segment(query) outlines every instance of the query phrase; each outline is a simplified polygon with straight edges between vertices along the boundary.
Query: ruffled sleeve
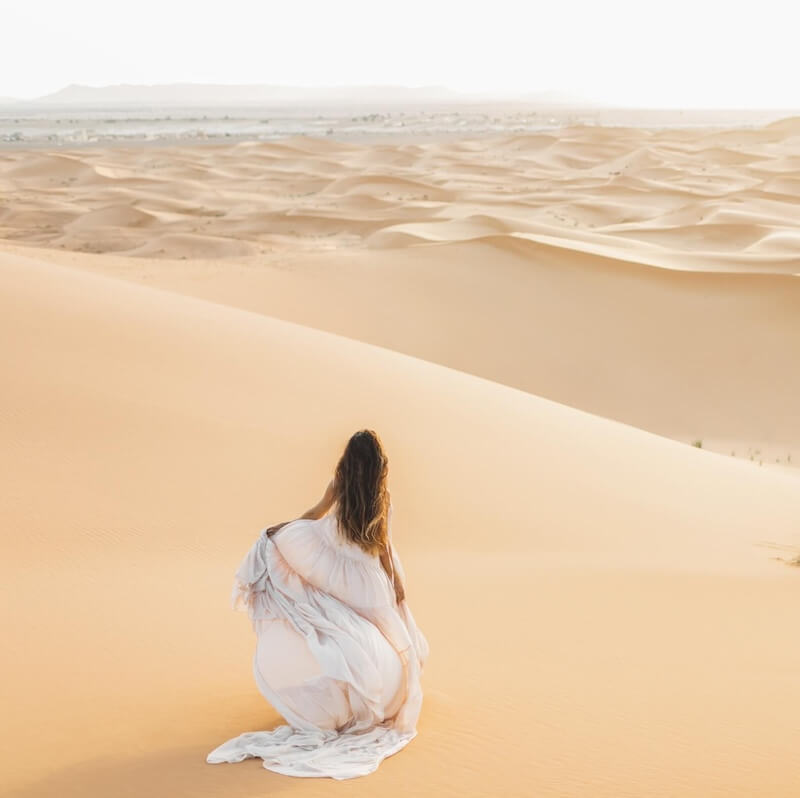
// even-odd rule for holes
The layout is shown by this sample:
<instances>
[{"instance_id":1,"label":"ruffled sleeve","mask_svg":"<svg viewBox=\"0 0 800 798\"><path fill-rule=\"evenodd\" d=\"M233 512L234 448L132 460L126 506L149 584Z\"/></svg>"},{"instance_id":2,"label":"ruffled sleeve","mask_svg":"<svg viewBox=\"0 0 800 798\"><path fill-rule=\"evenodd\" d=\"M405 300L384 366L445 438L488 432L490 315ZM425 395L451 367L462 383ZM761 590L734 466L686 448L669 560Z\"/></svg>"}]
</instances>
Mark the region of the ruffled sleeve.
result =
<instances>
[{"instance_id":1,"label":"ruffled sleeve","mask_svg":"<svg viewBox=\"0 0 800 798\"><path fill-rule=\"evenodd\" d=\"M238 611L247 612L251 607L254 593L263 587L262 583L266 577L268 565L266 553L267 537L266 533L267 527L264 527L260 532L258 537L237 568L231 593L231 607Z\"/></svg>"}]
</instances>

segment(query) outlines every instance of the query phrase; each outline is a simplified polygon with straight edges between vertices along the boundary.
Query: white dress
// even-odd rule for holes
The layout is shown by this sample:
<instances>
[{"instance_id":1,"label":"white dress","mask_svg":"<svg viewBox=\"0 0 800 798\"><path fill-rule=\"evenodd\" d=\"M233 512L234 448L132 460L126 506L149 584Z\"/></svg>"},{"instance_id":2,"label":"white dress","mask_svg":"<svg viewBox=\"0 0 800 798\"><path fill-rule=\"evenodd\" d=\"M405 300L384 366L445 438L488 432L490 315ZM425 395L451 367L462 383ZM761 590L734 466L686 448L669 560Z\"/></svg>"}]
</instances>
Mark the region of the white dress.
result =
<instances>
[{"instance_id":1,"label":"white dress","mask_svg":"<svg viewBox=\"0 0 800 798\"><path fill-rule=\"evenodd\" d=\"M261 757L264 768L287 775L347 779L372 773L386 757L402 749L417 735L416 726L422 703L421 673L429 652L428 641L419 630L406 600L397 604L394 588L377 555L369 554L339 533L335 511L318 520L300 519L288 523L268 538L264 527L236 572L231 599L232 608L248 612L258 640L253 662L255 680L262 695L289 722L270 731L246 732L220 745L207 756L208 763L237 762L249 757ZM393 566L405 588L405 573L392 543ZM391 504L389 510L389 538L391 542Z\"/></svg>"}]
</instances>

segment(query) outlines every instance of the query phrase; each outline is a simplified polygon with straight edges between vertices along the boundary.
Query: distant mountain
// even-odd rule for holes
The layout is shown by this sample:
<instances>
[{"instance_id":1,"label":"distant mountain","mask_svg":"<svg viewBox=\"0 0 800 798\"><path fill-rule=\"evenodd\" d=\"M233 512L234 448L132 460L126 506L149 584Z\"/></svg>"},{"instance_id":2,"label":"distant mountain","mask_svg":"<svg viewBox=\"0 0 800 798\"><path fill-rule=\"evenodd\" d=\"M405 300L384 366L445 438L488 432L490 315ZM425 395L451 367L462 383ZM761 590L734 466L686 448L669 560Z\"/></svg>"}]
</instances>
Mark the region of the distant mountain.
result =
<instances>
[{"instance_id":1,"label":"distant mountain","mask_svg":"<svg viewBox=\"0 0 800 798\"><path fill-rule=\"evenodd\" d=\"M456 100L465 96L441 86L407 87L397 86L305 87L262 85L183 84L143 85L126 84L98 87L74 84L29 102L39 104L92 106L97 105L139 105L190 106L221 105L238 106L252 104L266 104L302 102L382 101L400 102Z\"/></svg>"},{"instance_id":2,"label":"distant mountain","mask_svg":"<svg viewBox=\"0 0 800 798\"><path fill-rule=\"evenodd\" d=\"M544 91L533 93L521 93L516 96L516 100L546 105L580 107L597 106L601 105L600 103L572 93L552 91Z\"/></svg>"},{"instance_id":3,"label":"distant mountain","mask_svg":"<svg viewBox=\"0 0 800 798\"><path fill-rule=\"evenodd\" d=\"M336 86L328 87L303 87L264 85L234 85L179 83L148 85L124 84L97 87L77 84L72 84L53 93L29 101L11 101L32 105L95 107L142 106L188 107L266 105L305 103L352 103L356 104L371 103L400 104L442 102L446 103L473 102L523 102L542 105L591 104L558 92L521 93L517 92L461 92L441 86L408 87L393 85Z\"/></svg>"}]
</instances>

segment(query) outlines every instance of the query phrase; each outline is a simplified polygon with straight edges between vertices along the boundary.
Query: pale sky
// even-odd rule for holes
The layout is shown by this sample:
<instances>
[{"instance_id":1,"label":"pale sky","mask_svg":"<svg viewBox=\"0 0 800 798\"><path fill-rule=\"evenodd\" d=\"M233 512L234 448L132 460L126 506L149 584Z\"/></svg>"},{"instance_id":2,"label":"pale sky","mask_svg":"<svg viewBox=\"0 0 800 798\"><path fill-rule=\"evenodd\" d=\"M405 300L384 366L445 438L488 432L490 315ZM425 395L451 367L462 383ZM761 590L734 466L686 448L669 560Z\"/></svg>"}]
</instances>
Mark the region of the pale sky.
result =
<instances>
[{"instance_id":1,"label":"pale sky","mask_svg":"<svg viewBox=\"0 0 800 798\"><path fill-rule=\"evenodd\" d=\"M706 0L579 0L455 2L448 0L325 0L224 0L137 0L120 4L109 0L27 0L3 4L0 46L0 96L30 99L74 83L97 86L121 83L167 83L180 82L330 86L367 84L440 85L463 91L562 91L610 104L671 107L799 108L800 104L799 12L793 0L760 0L753 2Z\"/></svg>"}]
</instances>

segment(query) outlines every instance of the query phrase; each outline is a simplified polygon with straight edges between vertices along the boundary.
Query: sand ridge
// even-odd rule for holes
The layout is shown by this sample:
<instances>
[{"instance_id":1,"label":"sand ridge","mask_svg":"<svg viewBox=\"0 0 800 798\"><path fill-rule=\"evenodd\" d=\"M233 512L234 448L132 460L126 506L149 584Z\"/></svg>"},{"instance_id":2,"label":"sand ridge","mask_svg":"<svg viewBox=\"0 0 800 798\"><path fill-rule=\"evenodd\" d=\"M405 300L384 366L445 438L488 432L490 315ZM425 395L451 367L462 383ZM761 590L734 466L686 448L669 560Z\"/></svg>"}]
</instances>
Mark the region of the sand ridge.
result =
<instances>
[{"instance_id":1,"label":"sand ridge","mask_svg":"<svg viewBox=\"0 0 800 798\"><path fill-rule=\"evenodd\" d=\"M787 459L800 441L795 403L800 322L791 169L797 162L798 124L791 120L757 130L695 131L573 128L527 136L370 146L311 138L223 146L0 153L0 345L6 378L0 395L3 673L3 796L232 796L287 791L310 796L330 794L330 781L290 780L250 762L211 768L204 757L221 739L282 722L252 684L252 629L228 605L232 573L260 528L295 516L317 500L350 433L366 425L379 431L389 453L396 542L408 575L407 596L431 646L418 738L371 776L347 785L358 796L524 796L793 798L796 793L800 644L791 622L800 576L800 471Z\"/></svg>"},{"instance_id":2,"label":"sand ridge","mask_svg":"<svg viewBox=\"0 0 800 798\"><path fill-rule=\"evenodd\" d=\"M800 182L790 176L800 160L800 121L790 118L755 129L726 130L572 126L556 131L455 140L373 145L308 137L184 147L83 149L56 153L11 151L0 154L0 179L16 192L0 206L0 234L9 244L63 252L72 263L295 321L422 357L686 442L772 466L787 467L800 463L800 427L790 399L799 391L793 365L800 347L797 319L800 234L795 216ZM83 256L92 252L126 256L119 261ZM165 259L165 268L150 268L142 259Z\"/></svg>"},{"instance_id":3,"label":"sand ridge","mask_svg":"<svg viewBox=\"0 0 800 798\"><path fill-rule=\"evenodd\" d=\"M170 257L200 257L205 245L209 258L269 253L277 247L410 246L433 240L468 240L483 235L486 222L504 233L539 233L607 248L616 246L641 253L646 262L678 268L797 273L795 212L800 182L790 176L800 161L800 121L794 118L746 131L670 130L576 125L548 133L490 136L474 140L373 145L298 136L284 140L142 149L113 147L45 152L13 150L0 153L0 180L15 199L0 211L0 237L72 250Z\"/></svg>"},{"instance_id":4,"label":"sand ridge","mask_svg":"<svg viewBox=\"0 0 800 798\"><path fill-rule=\"evenodd\" d=\"M791 795L794 775L780 765L796 743L796 673L800 648L785 626L785 608L796 588L796 571L774 557L797 549L798 477L700 450L433 363L255 313L26 257L0 257L4 359L16 377L2 401L4 473L11 475L4 513L4 616L7 641L3 704L16 720L3 734L38 741L34 750L5 741L4 779L23 796L109 794L125 779L127 794L214 794L284 783L255 766L209 773L200 754L219 737L244 725L268 728L280 719L263 704L250 680L251 631L231 616L226 601L231 569L259 526L306 504L352 428L364 422L382 430L392 456L393 495L416 615L433 642L419 745L375 776L390 791L401 783L414 794L564 794L619 795L625 788L656 796L721 791L744 796L767 783L773 795ZM322 794L327 785L307 783L304 794ZM352 787L373 795L375 780ZM464 602L478 588L483 600Z\"/></svg>"}]
</instances>

